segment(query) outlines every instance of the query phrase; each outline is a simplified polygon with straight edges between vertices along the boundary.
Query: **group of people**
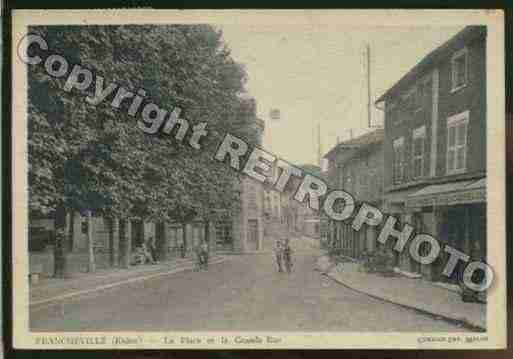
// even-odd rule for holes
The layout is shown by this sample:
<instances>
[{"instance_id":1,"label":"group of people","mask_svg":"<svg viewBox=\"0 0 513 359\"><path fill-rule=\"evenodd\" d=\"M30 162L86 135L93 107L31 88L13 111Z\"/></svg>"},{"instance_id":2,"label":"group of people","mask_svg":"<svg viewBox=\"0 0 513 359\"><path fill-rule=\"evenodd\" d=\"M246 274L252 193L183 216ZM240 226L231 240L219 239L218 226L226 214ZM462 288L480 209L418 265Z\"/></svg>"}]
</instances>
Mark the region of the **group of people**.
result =
<instances>
[{"instance_id":1,"label":"group of people","mask_svg":"<svg viewBox=\"0 0 513 359\"><path fill-rule=\"evenodd\" d=\"M292 250L289 242L289 238L278 238L275 242L274 251L275 253L275 257L278 269L278 272L284 272L283 266L289 274L292 270Z\"/></svg>"},{"instance_id":2,"label":"group of people","mask_svg":"<svg viewBox=\"0 0 513 359\"><path fill-rule=\"evenodd\" d=\"M147 264L154 264L158 263L157 259L157 250L155 241L154 237L149 237L148 240L135 249L132 259L132 265Z\"/></svg>"},{"instance_id":3,"label":"group of people","mask_svg":"<svg viewBox=\"0 0 513 359\"><path fill-rule=\"evenodd\" d=\"M131 265L152 264L157 264L157 250L155 241L153 237L149 237L147 241L136 247L132 255ZM195 247L196 258L197 262L197 270L208 270L209 250L208 243L203 240ZM182 257L185 257L185 246L183 246Z\"/></svg>"}]
</instances>

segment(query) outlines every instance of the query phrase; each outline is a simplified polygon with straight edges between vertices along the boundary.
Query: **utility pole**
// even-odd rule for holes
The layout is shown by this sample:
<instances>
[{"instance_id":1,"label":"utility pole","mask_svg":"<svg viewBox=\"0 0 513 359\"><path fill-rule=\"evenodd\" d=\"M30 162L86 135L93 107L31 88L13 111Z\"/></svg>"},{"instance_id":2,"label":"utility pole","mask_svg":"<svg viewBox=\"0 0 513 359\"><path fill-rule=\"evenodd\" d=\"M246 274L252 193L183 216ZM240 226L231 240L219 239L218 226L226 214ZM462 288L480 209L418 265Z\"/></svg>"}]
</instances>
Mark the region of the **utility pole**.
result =
<instances>
[{"instance_id":1,"label":"utility pole","mask_svg":"<svg viewBox=\"0 0 513 359\"><path fill-rule=\"evenodd\" d=\"M367 107L368 127L372 129L371 114L371 63L370 46L368 43L366 46L366 61L367 67L366 71L367 75L367 96L368 102Z\"/></svg>"},{"instance_id":2,"label":"utility pole","mask_svg":"<svg viewBox=\"0 0 513 359\"><path fill-rule=\"evenodd\" d=\"M372 107L373 109L371 98L372 98L371 89L371 53L370 46L367 42L365 49L366 76L367 98L367 113L368 127L369 129L376 128L382 128L382 125L373 125L372 120Z\"/></svg>"},{"instance_id":3,"label":"utility pole","mask_svg":"<svg viewBox=\"0 0 513 359\"><path fill-rule=\"evenodd\" d=\"M318 151L317 156L317 162L320 167L321 156L320 149L320 122L318 122L317 129L317 148Z\"/></svg>"}]
</instances>

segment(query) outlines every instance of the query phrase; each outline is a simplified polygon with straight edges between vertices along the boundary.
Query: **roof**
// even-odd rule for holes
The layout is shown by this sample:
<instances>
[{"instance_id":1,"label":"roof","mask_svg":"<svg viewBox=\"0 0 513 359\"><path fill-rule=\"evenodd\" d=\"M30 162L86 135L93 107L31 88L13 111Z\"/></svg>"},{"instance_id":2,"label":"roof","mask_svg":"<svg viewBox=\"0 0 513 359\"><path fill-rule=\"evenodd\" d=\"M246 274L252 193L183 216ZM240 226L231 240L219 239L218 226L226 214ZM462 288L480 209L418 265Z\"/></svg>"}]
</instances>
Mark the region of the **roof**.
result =
<instances>
[{"instance_id":1,"label":"roof","mask_svg":"<svg viewBox=\"0 0 513 359\"><path fill-rule=\"evenodd\" d=\"M384 138L384 129L376 129L376 130L346 141L340 143L336 145L327 153L322 158L328 158L334 155L338 149L351 149L349 148L360 149L365 148L372 145L382 143Z\"/></svg>"},{"instance_id":2,"label":"roof","mask_svg":"<svg viewBox=\"0 0 513 359\"><path fill-rule=\"evenodd\" d=\"M321 169L319 166L310 164L304 164L299 166L297 167L299 167L305 172L312 175L317 176L319 176L321 173Z\"/></svg>"},{"instance_id":3,"label":"roof","mask_svg":"<svg viewBox=\"0 0 513 359\"><path fill-rule=\"evenodd\" d=\"M482 38L483 40L486 36L486 26L472 25L474 26L467 26L446 42L431 52L426 56L380 97L376 100L375 104L383 101L397 92L399 88L407 86L414 81L424 73L426 72L455 51L458 50L462 43L468 43L476 39Z\"/></svg>"}]
</instances>

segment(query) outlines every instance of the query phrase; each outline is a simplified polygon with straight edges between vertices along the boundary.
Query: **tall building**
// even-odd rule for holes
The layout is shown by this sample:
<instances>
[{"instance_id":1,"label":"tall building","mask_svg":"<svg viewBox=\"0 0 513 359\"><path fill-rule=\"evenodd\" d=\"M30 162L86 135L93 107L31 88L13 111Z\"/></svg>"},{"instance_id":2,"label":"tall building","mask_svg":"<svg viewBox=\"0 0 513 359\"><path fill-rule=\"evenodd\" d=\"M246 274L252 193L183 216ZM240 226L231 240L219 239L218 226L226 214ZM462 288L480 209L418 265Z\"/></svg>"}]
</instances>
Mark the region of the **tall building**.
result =
<instances>
[{"instance_id":1,"label":"tall building","mask_svg":"<svg viewBox=\"0 0 513 359\"><path fill-rule=\"evenodd\" d=\"M385 110L385 194L385 211L401 219L396 227L401 228L403 223L411 223L417 231L431 234L440 241L479 259L486 258L486 91L486 26L468 26L425 57L377 100L376 104ZM430 265L422 266L411 260L407 250L396 257L396 264L406 271L422 273L425 277L435 280L445 280L445 276L441 276L442 265L447 262L447 253L442 249L441 253L446 257ZM456 282L461 268L457 268L451 281Z\"/></svg>"},{"instance_id":2,"label":"tall building","mask_svg":"<svg viewBox=\"0 0 513 359\"><path fill-rule=\"evenodd\" d=\"M240 180L236 185L236 190L240 191L240 210L238 214L233 217L232 226L233 240L232 250L236 252L258 251L263 249L264 227L264 213L265 209L264 198L264 185L248 176L243 175ZM263 135L265 128L265 124L263 120L257 118L254 125L258 136L258 144L261 145ZM221 235L223 230L219 227L218 233ZM222 237L218 239L218 243L224 240Z\"/></svg>"},{"instance_id":3,"label":"tall building","mask_svg":"<svg viewBox=\"0 0 513 359\"><path fill-rule=\"evenodd\" d=\"M340 143L333 147L324 157L328 162L327 176L330 187L336 189L342 189L350 193L355 199L357 203L364 202L371 204L378 208L382 208L383 186L384 154L383 150L384 132L381 128L355 138ZM364 251L372 252L376 249L377 228L369 226L364 230L354 231L351 226L351 218L344 222L329 220L326 239L330 247L337 250L343 255L353 258L359 258Z\"/></svg>"}]
</instances>

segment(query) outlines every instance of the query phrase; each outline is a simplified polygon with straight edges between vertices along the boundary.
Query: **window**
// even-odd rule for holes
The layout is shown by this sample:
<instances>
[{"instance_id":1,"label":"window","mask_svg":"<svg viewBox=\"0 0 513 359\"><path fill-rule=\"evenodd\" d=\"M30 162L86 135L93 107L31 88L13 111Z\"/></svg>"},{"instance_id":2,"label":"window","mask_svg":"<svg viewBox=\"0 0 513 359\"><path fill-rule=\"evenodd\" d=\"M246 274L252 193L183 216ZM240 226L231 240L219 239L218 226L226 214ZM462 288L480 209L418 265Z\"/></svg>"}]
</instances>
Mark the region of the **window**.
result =
<instances>
[{"instance_id":1,"label":"window","mask_svg":"<svg viewBox=\"0 0 513 359\"><path fill-rule=\"evenodd\" d=\"M408 112L412 112L416 110L416 89L417 88L413 87L405 94L404 99L404 109Z\"/></svg>"},{"instance_id":2,"label":"window","mask_svg":"<svg viewBox=\"0 0 513 359\"><path fill-rule=\"evenodd\" d=\"M352 172L350 167L346 167L345 171L344 172L344 177L343 186L344 190L351 192L353 188L352 186L353 184Z\"/></svg>"},{"instance_id":3,"label":"window","mask_svg":"<svg viewBox=\"0 0 513 359\"><path fill-rule=\"evenodd\" d=\"M466 158L467 136L467 132L469 116L469 111L465 111L465 112L449 117L447 121L447 174L452 174L464 172L466 168Z\"/></svg>"},{"instance_id":4,"label":"window","mask_svg":"<svg viewBox=\"0 0 513 359\"><path fill-rule=\"evenodd\" d=\"M423 126L418 128L413 131L412 158L412 177L415 179L422 177L424 173L424 153L425 139L426 135L425 126Z\"/></svg>"},{"instance_id":5,"label":"window","mask_svg":"<svg viewBox=\"0 0 513 359\"><path fill-rule=\"evenodd\" d=\"M255 188L254 185L250 184L248 187L248 207L253 209L257 208L257 193Z\"/></svg>"},{"instance_id":6,"label":"window","mask_svg":"<svg viewBox=\"0 0 513 359\"><path fill-rule=\"evenodd\" d=\"M404 138L403 137L396 139L393 143L393 182L397 184L398 183L402 182L404 173Z\"/></svg>"},{"instance_id":7,"label":"window","mask_svg":"<svg viewBox=\"0 0 513 359\"><path fill-rule=\"evenodd\" d=\"M467 60L467 49L463 48L457 52L453 55L451 61L452 83L452 92L453 92L461 88L466 86L467 82L467 71L468 67Z\"/></svg>"},{"instance_id":8,"label":"window","mask_svg":"<svg viewBox=\"0 0 513 359\"><path fill-rule=\"evenodd\" d=\"M426 99L428 96L430 92L431 83L429 77L425 77L418 83L417 88L415 99L415 109L417 110L421 110L425 103L427 103Z\"/></svg>"},{"instance_id":9,"label":"window","mask_svg":"<svg viewBox=\"0 0 513 359\"><path fill-rule=\"evenodd\" d=\"M396 124L398 121L396 106L396 103L394 102L390 102L390 104L386 106L387 113L386 114L386 122L387 120L389 124Z\"/></svg>"}]
</instances>

